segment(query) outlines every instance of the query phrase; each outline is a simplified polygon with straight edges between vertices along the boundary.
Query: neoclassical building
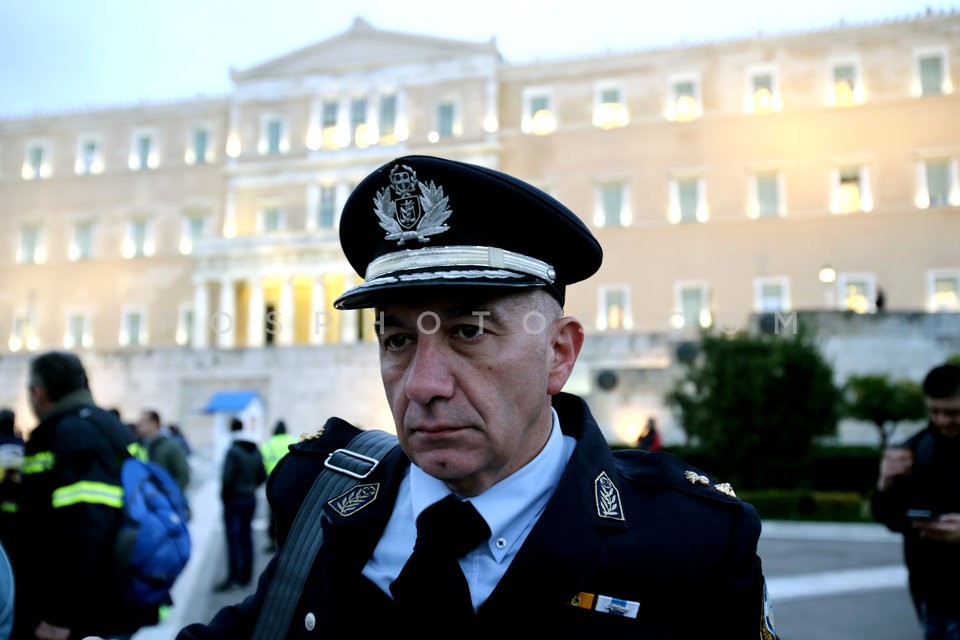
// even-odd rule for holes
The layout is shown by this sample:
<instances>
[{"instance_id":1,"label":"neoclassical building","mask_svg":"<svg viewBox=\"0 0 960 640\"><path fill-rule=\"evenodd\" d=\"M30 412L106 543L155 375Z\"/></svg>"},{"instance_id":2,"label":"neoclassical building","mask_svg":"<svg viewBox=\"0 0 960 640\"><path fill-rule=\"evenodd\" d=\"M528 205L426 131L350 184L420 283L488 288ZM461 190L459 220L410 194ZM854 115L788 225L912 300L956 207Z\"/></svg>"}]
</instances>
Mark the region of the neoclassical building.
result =
<instances>
[{"instance_id":1,"label":"neoclassical building","mask_svg":"<svg viewBox=\"0 0 960 640\"><path fill-rule=\"evenodd\" d=\"M606 54L519 64L506 64L493 41L471 42L383 30L359 19L342 34L231 75L232 91L220 97L96 108L83 111L0 118L0 298L0 352L12 356L60 346L102 356L167 349L199 352L357 345L372 341L372 318L364 313L332 311L332 300L358 280L338 248L338 212L354 184L382 163L405 154L432 154L491 166L533 182L568 205L594 230L605 250L604 265L595 277L569 289L567 307L593 334L693 336L701 326L733 332L757 313L829 310L952 313L960 312L960 94L960 13L948 12L766 36ZM642 366L669 368L670 353L641 356ZM188 411L183 400L170 403L171 413Z\"/></svg>"}]
</instances>

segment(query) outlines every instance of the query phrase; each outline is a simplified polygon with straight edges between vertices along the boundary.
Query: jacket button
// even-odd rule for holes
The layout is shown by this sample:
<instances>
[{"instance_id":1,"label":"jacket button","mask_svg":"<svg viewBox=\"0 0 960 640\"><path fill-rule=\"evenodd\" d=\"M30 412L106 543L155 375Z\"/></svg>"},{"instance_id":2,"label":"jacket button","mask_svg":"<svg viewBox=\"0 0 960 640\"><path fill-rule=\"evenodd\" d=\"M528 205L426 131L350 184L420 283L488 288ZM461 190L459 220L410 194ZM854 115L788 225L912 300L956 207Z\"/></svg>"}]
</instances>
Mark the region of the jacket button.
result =
<instances>
[{"instance_id":1,"label":"jacket button","mask_svg":"<svg viewBox=\"0 0 960 640\"><path fill-rule=\"evenodd\" d=\"M311 631L315 628L316 620L315 616L312 612L308 612L305 617L304 623L307 631Z\"/></svg>"}]
</instances>

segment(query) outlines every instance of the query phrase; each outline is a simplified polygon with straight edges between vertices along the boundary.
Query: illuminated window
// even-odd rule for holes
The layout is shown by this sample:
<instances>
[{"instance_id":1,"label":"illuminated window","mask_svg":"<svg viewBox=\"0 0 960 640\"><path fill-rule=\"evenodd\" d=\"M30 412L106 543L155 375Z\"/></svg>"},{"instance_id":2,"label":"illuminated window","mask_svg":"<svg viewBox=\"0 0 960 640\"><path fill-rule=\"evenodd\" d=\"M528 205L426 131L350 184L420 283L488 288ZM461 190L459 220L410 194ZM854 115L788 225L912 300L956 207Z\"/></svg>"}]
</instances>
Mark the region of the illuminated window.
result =
<instances>
[{"instance_id":1,"label":"illuminated window","mask_svg":"<svg viewBox=\"0 0 960 640\"><path fill-rule=\"evenodd\" d=\"M17 263L22 264L40 264L46 262L46 251L43 244L44 236L42 227L38 225L30 225L21 228L17 254Z\"/></svg>"},{"instance_id":2,"label":"illuminated window","mask_svg":"<svg viewBox=\"0 0 960 640\"><path fill-rule=\"evenodd\" d=\"M837 290L839 294L840 309L853 311L857 313L867 313L875 310L875 304L876 290L874 278L871 274L848 274L840 273L837 278Z\"/></svg>"},{"instance_id":3,"label":"illuminated window","mask_svg":"<svg viewBox=\"0 0 960 640\"><path fill-rule=\"evenodd\" d=\"M832 68L832 94L830 103L835 106L849 106L862 103L863 95L859 80L859 68L853 63L835 63Z\"/></svg>"},{"instance_id":4,"label":"illuminated window","mask_svg":"<svg viewBox=\"0 0 960 640\"><path fill-rule=\"evenodd\" d=\"M182 346L186 346L192 344L194 317L193 310L189 305L181 304L178 310L178 315L176 333L175 339L177 344Z\"/></svg>"},{"instance_id":5,"label":"illuminated window","mask_svg":"<svg viewBox=\"0 0 960 640\"><path fill-rule=\"evenodd\" d=\"M96 137L88 136L79 139L77 149L77 155L75 163L75 173L78 175L93 175L102 173L104 166L102 149L98 139Z\"/></svg>"},{"instance_id":6,"label":"illuminated window","mask_svg":"<svg viewBox=\"0 0 960 640\"><path fill-rule=\"evenodd\" d=\"M179 249L182 255L192 254L199 240L207 235L210 216L205 213L188 213L183 216L181 224L181 235Z\"/></svg>"},{"instance_id":7,"label":"illuminated window","mask_svg":"<svg viewBox=\"0 0 960 640\"><path fill-rule=\"evenodd\" d=\"M213 147L210 142L211 135L209 127L195 127L191 132L185 157L186 164L203 164L211 162L215 159L215 155Z\"/></svg>"},{"instance_id":8,"label":"illuminated window","mask_svg":"<svg viewBox=\"0 0 960 640\"><path fill-rule=\"evenodd\" d=\"M690 121L702 116L702 106L700 100L699 80L695 77L685 76L675 76L671 82L671 97L667 112L667 119L680 122Z\"/></svg>"},{"instance_id":9,"label":"illuminated window","mask_svg":"<svg viewBox=\"0 0 960 640\"><path fill-rule=\"evenodd\" d=\"M628 285L606 285L598 288L599 299L598 330L630 330L633 325L630 301L630 291Z\"/></svg>"},{"instance_id":10,"label":"illuminated window","mask_svg":"<svg viewBox=\"0 0 960 640\"><path fill-rule=\"evenodd\" d=\"M431 141L435 142L439 139L444 138L449 138L458 135L457 111L455 102L451 100L447 100L437 103L435 113L436 123L436 127L433 132L435 135L431 137Z\"/></svg>"},{"instance_id":11,"label":"illuminated window","mask_svg":"<svg viewBox=\"0 0 960 640\"><path fill-rule=\"evenodd\" d=\"M916 205L920 208L951 206L960 206L960 185L958 181L957 161L953 158L929 158L919 162L919 183L916 198Z\"/></svg>"},{"instance_id":12,"label":"illuminated window","mask_svg":"<svg viewBox=\"0 0 960 640\"><path fill-rule=\"evenodd\" d=\"M705 187L703 178L696 176L686 176L670 180L670 197L668 217L669 221L675 224L682 222L704 222L708 219L708 215L705 197Z\"/></svg>"},{"instance_id":13,"label":"illuminated window","mask_svg":"<svg viewBox=\"0 0 960 640\"><path fill-rule=\"evenodd\" d=\"M783 177L781 173L775 172L763 172L752 175L750 181L750 189L748 211L748 216L752 218L781 216L785 214L785 202L782 185Z\"/></svg>"},{"instance_id":14,"label":"illuminated window","mask_svg":"<svg viewBox=\"0 0 960 640\"><path fill-rule=\"evenodd\" d=\"M257 231L260 233L275 233L285 230L285 217L281 208L276 206L263 207L258 212Z\"/></svg>"},{"instance_id":15,"label":"illuminated window","mask_svg":"<svg viewBox=\"0 0 960 640\"><path fill-rule=\"evenodd\" d=\"M784 311L790 311L790 294L789 279L785 277L761 277L754 279L754 308L756 312L761 313Z\"/></svg>"},{"instance_id":16,"label":"illuminated window","mask_svg":"<svg viewBox=\"0 0 960 640\"><path fill-rule=\"evenodd\" d=\"M607 83L600 83L595 88L595 94L593 118L593 124L600 128L607 129L625 126L630 121L623 95L623 89L619 84Z\"/></svg>"},{"instance_id":17,"label":"illuminated window","mask_svg":"<svg viewBox=\"0 0 960 640\"><path fill-rule=\"evenodd\" d=\"M131 170L141 170L154 169L159 166L159 156L157 152L153 134L149 132L138 132L133 135L131 150L128 165Z\"/></svg>"},{"instance_id":18,"label":"illuminated window","mask_svg":"<svg viewBox=\"0 0 960 640\"><path fill-rule=\"evenodd\" d=\"M748 93L745 104L747 113L756 113L760 114L780 111L782 107L782 100L779 92L776 73L772 70L764 68L750 71L748 75Z\"/></svg>"},{"instance_id":19,"label":"illuminated window","mask_svg":"<svg viewBox=\"0 0 960 640\"><path fill-rule=\"evenodd\" d=\"M594 222L598 227L616 227L627 226L632 222L628 204L627 189L625 184L618 182L612 182L599 185L596 192L597 201Z\"/></svg>"},{"instance_id":20,"label":"illuminated window","mask_svg":"<svg viewBox=\"0 0 960 640\"><path fill-rule=\"evenodd\" d=\"M15 312L11 328L11 332L8 342L8 347L10 351L35 350L39 347L39 341L36 335L35 328L36 323L32 312L26 311Z\"/></svg>"},{"instance_id":21,"label":"illuminated window","mask_svg":"<svg viewBox=\"0 0 960 640\"><path fill-rule=\"evenodd\" d=\"M328 149L336 149L340 147L338 132L338 123L339 103L334 100L326 100L322 103L321 110L321 119L320 124L322 135L322 147Z\"/></svg>"},{"instance_id":22,"label":"illuminated window","mask_svg":"<svg viewBox=\"0 0 960 640\"><path fill-rule=\"evenodd\" d=\"M521 130L525 133L537 135L546 135L556 130L557 126L556 116L553 111L551 94L543 89L526 89L523 96L523 110L521 122Z\"/></svg>"},{"instance_id":23,"label":"illuminated window","mask_svg":"<svg viewBox=\"0 0 960 640\"><path fill-rule=\"evenodd\" d=\"M52 173L52 168L48 155L46 142L34 142L27 145L25 155L24 161L21 172L23 179L28 180L49 178Z\"/></svg>"},{"instance_id":24,"label":"illuminated window","mask_svg":"<svg viewBox=\"0 0 960 640\"><path fill-rule=\"evenodd\" d=\"M942 55L936 54L930 55L921 55L918 59L918 70L920 86L920 94L924 96L935 95L940 95L948 92L945 89L944 59Z\"/></svg>"},{"instance_id":25,"label":"illuminated window","mask_svg":"<svg viewBox=\"0 0 960 640\"><path fill-rule=\"evenodd\" d=\"M868 176L869 172L867 166L847 165L831 171L831 198L830 209L833 214L844 214L862 211L867 212L873 210L873 205Z\"/></svg>"},{"instance_id":26,"label":"illuminated window","mask_svg":"<svg viewBox=\"0 0 960 640\"><path fill-rule=\"evenodd\" d=\"M93 222L89 221L81 221L74 224L72 228L71 237L68 253L68 258L72 261L86 260L92 258L93 248Z\"/></svg>"},{"instance_id":27,"label":"illuminated window","mask_svg":"<svg viewBox=\"0 0 960 640\"><path fill-rule=\"evenodd\" d=\"M671 326L676 329L711 326L713 321L708 304L708 287L705 283L695 282L679 282L674 285L674 292L675 310L671 317Z\"/></svg>"},{"instance_id":28,"label":"illuminated window","mask_svg":"<svg viewBox=\"0 0 960 640\"><path fill-rule=\"evenodd\" d=\"M90 332L90 321L88 313L80 311L70 311L67 316L63 344L66 349L87 348L92 347L92 336Z\"/></svg>"},{"instance_id":29,"label":"illuminated window","mask_svg":"<svg viewBox=\"0 0 960 640\"><path fill-rule=\"evenodd\" d=\"M937 270L927 273L927 309L931 312L960 312L960 269L955 270Z\"/></svg>"},{"instance_id":30,"label":"illuminated window","mask_svg":"<svg viewBox=\"0 0 960 640\"><path fill-rule=\"evenodd\" d=\"M154 252L154 246L152 234L152 225L149 219L141 218L131 218L127 222L122 254L126 258L130 259L138 257L145 257L152 256Z\"/></svg>"},{"instance_id":31,"label":"illuminated window","mask_svg":"<svg viewBox=\"0 0 960 640\"><path fill-rule=\"evenodd\" d=\"M370 144L368 125L368 100L364 97L354 97L350 103L350 128L353 139L353 144L358 147L363 148Z\"/></svg>"},{"instance_id":32,"label":"illuminated window","mask_svg":"<svg viewBox=\"0 0 960 640\"><path fill-rule=\"evenodd\" d=\"M128 347L143 346L148 342L148 335L145 311L141 308L137 307L125 307L121 312L121 326L119 336L119 346Z\"/></svg>"},{"instance_id":33,"label":"illuminated window","mask_svg":"<svg viewBox=\"0 0 960 640\"><path fill-rule=\"evenodd\" d=\"M290 144L286 124L283 118L275 115L264 115L261 120L261 126L260 137L258 145L258 150L261 155L274 155L289 153Z\"/></svg>"},{"instance_id":34,"label":"illuminated window","mask_svg":"<svg viewBox=\"0 0 960 640\"><path fill-rule=\"evenodd\" d=\"M381 96L379 104L379 126L380 142L387 144L396 144L397 98L395 94Z\"/></svg>"}]
</instances>

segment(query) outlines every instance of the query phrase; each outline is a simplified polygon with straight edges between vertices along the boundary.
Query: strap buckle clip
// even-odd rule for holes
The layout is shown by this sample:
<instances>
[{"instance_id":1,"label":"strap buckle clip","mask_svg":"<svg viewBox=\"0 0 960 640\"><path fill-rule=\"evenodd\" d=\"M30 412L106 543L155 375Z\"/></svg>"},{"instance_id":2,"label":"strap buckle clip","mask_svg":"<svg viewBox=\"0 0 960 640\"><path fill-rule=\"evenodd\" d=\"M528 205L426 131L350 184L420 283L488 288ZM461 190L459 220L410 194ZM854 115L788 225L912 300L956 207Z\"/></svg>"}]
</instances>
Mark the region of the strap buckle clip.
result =
<instances>
[{"instance_id":1,"label":"strap buckle clip","mask_svg":"<svg viewBox=\"0 0 960 640\"><path fill-rule=\"evenodd\" d=\"M330 453L324 463L325 467L332 470L357 479L364 479L370 475L378 465L380 461L375 458L369 457L344 448L340 448Z\"/></svg>"}]
</instances>

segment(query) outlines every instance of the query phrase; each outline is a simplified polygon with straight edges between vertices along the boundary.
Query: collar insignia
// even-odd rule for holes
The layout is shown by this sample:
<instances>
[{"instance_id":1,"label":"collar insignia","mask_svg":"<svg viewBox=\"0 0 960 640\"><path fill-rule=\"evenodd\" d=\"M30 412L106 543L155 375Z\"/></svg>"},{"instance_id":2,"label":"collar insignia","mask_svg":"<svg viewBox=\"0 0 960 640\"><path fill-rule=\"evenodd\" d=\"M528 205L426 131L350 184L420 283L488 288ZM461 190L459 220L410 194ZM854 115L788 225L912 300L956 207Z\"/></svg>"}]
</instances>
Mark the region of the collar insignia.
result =
<instances>
[{"instance_id":1,"label":"collar insignia","mask_svg":"<svg viewBox=\"0 0 960 640\"><path fill-rule=\"evenodd\" d=\"M448 207L448 197L444 195L443 189L432 182L427 183L419 182L415 171L407 165L396 165L391 169L389 179L391 185L378 191L374 199L374 211L378 218L380 226L387 232L385 240L396 240L398 245L402 246L409 240L416 240L422 243L428 243L431 235L439 234L449 229L445 222L452 212Z\"/></svg>"},{"instance_id":2,"label":"collar insignia","mask_svg":"<svg viewBox=\"0 0 960 640\"><path fill-rule=\"evenodd\" d=\"M595 480L595 498L598 516L615 520L623 521L625 520L620 499L619 491L604 470L599 474Z\"/></svg>"},{"instance_id":3,"label":"collar insignia","mask_svg":"<svg viewBox=\"0 0 960 640\"><path fill-rule=\"evenodd\" d=\"M329 501L328 504L339 514L344 517L348 517L353 515L363 508L369 505L377 498L379 490L379 483L372 484L363 484L355 486L339 496Z\"/></svg>"},{"instance_id":4,"label":"collar insignia","mask_svg":"<svg viewBox=\"0 0 960 640\"><path fill-rule=\"evenodd\" d=\"M305 432L301 434L299 438L299 442L303 442L317 439L321 437L324 433L324 429L322 426L319 430L312 432Z\"/></svg>"}]
</instances>

